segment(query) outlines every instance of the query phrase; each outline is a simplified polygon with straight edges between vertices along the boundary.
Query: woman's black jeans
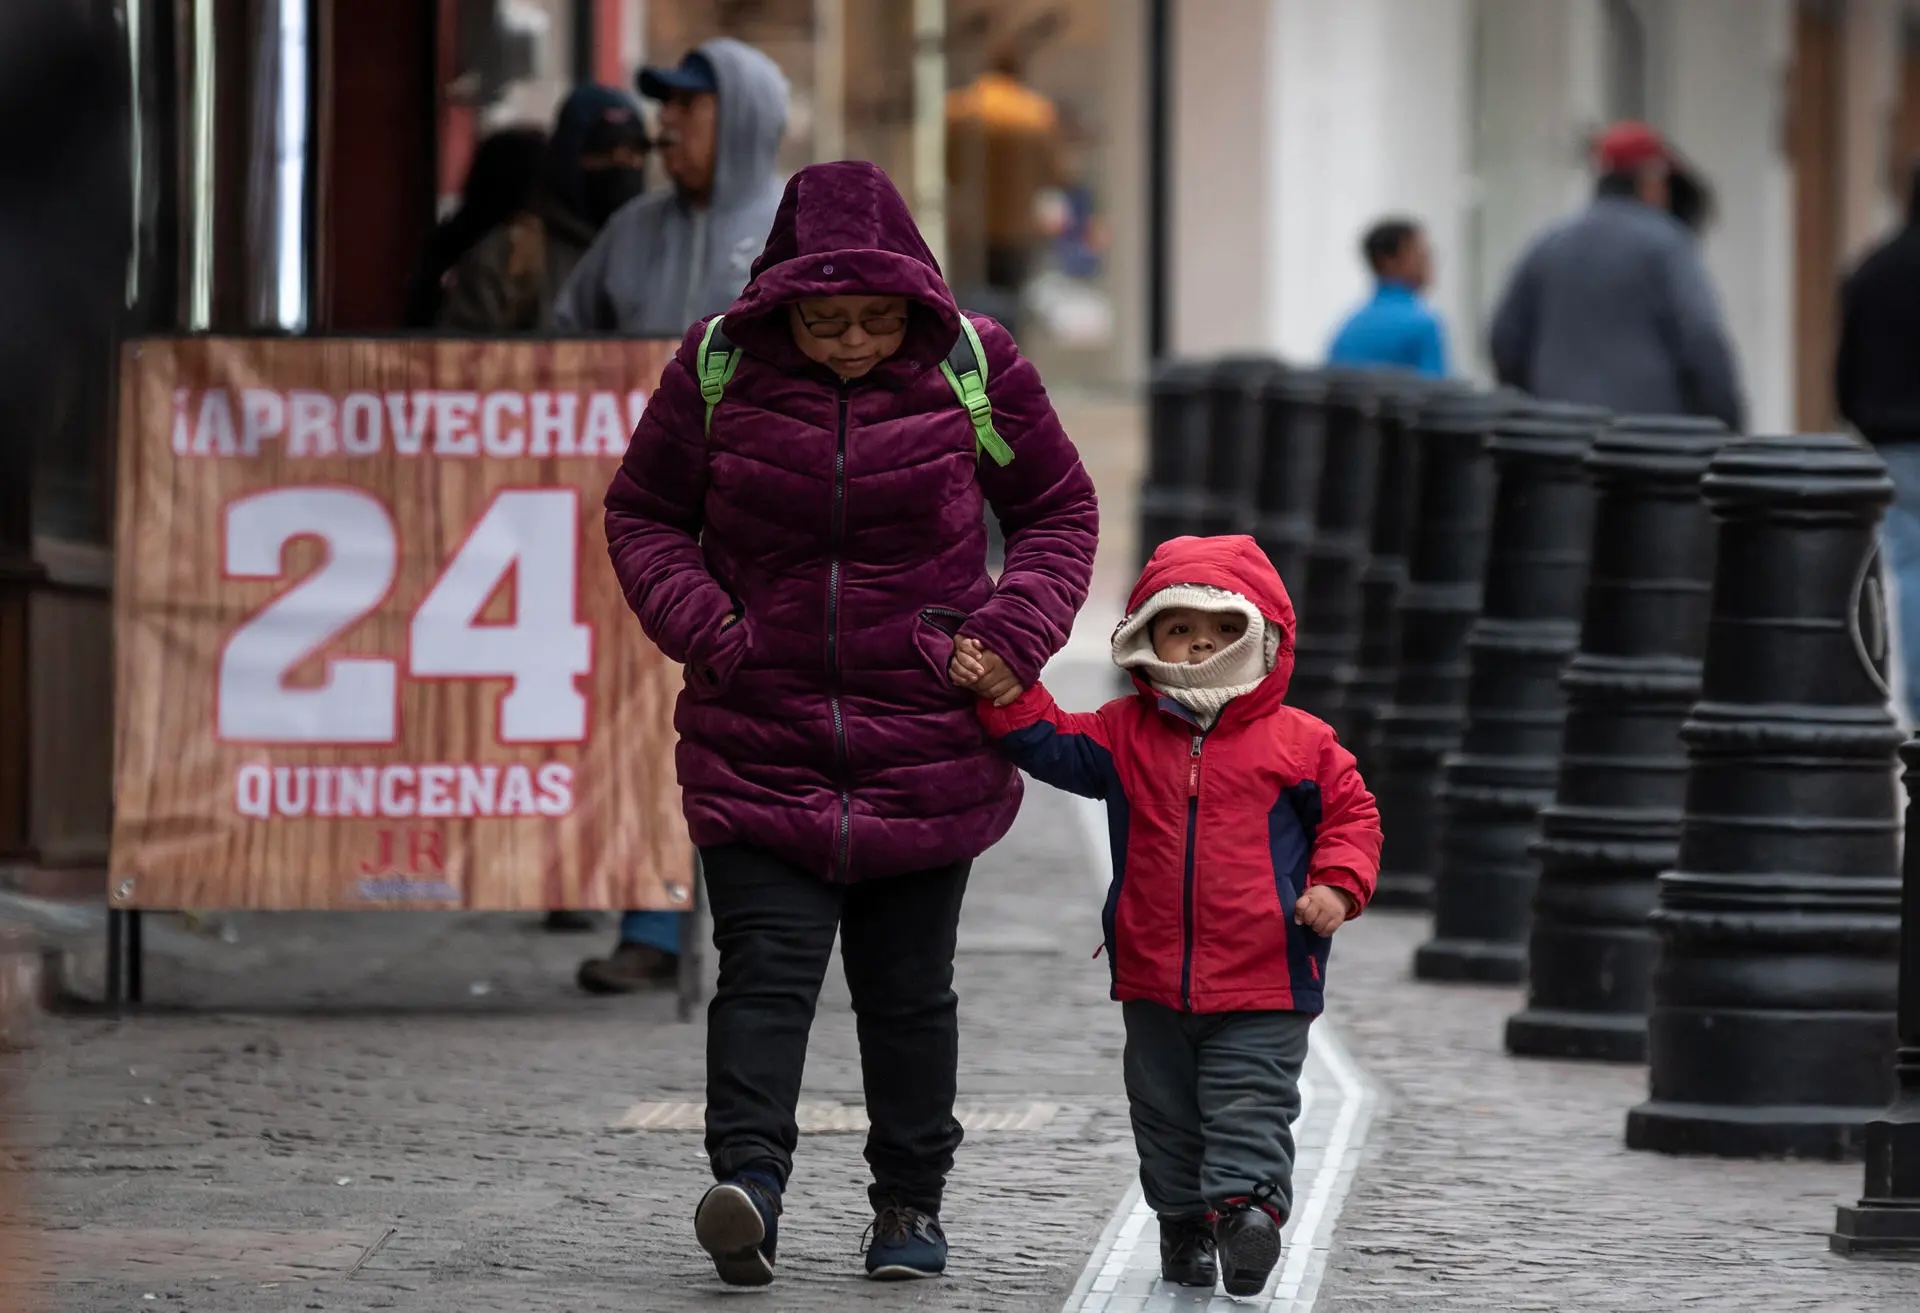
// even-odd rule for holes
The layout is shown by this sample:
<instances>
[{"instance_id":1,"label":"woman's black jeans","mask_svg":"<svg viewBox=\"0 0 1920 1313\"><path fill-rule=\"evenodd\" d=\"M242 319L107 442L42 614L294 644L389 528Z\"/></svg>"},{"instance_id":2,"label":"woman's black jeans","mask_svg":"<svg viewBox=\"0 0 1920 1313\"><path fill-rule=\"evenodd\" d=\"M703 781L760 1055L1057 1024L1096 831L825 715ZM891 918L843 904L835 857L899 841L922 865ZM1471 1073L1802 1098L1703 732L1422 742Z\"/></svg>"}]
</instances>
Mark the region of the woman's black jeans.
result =
<instances>
[{"instance_id":1,"label":"woman's black jeans","mask_svg":"<svg viewBox=\"0 0 1920 1313\"><path fill-rule=\"evenodd\" d=\"M958 1047L957 998L952 987L957 925L971 863L848 885L830 884L763 850L737 844L701 850L720 976L708 1013L706 1145L717 1180L754 1167L787 1180L797 1139L795 1116L811 1025L837 930L856 1019L870 1129L865 1154L875 1179L869 1193L876 1209L893 1203L937 1214L962 1131L954 1116Z\"/></svg>"}]
</instances>

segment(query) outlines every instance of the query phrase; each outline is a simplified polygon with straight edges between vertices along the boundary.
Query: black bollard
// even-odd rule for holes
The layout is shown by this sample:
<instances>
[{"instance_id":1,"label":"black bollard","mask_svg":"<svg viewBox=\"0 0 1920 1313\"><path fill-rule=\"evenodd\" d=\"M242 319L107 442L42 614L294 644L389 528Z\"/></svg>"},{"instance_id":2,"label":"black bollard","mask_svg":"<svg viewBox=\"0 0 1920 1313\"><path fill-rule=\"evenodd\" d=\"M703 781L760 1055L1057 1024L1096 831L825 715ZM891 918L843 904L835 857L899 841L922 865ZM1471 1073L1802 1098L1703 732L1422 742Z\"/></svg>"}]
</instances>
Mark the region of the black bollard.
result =
<instances>
[{"instance_id":1,"label":"black bollard","mask_svg":"<svg viewBox=\"0 0 1920 1313\"><path fill-rule=\"evenodd\" d=\"M1367 560L1358 579L1360 615L1353 668L1339 701L1344 717L1340 730L1349 747L1357 753L1372 741L1377 713L1391 700L1400 633L1399 613L1407 578L1406 551L1412 528L1418 447L1412 430L1424 400L1447 385L1411 374L1390 373L1382 376L1377 425L1379 442Z\"/></svg>"},{"instance_id":2,"label":"black bollard","mask_svg":"<svg viewBox=\"0 0 1920 1313\"><path fill-rule=\"evenodd\" d=\"M1516 983L1523 979L1537 866L1528 851L1540 807L1551 801L1566 710L1560 675L1577 646L1595 497L1583 464L1595 438L1608 422L1607 412L1585 407L1532 402L1499 422L1487 446L1498 473L1481 615L1467 639L1470 668L1465 726L1459 749L1444 762L1439 793L1440 825L1434 892L1435 935L1415 953L1414 973L1419 979Z\"/></svg>"},{"instance_id":3,"label":"black bollard","mask_svg":"<svg viewBox=\"0 0 1920 1313\"><path fill-rule=\"evenodd\" d=\"M1839 1207L1830 1245L1832 1251L1852 1256L1920 1257L1920 807L1914 804L1920 789L1920 741L1918 737L1900 747L1908 799L1901 891L1897 1028L1897 1043L1892 1060L1896 1090L1890 1107L1864 1126L1865 1186L1859 1204Z\"/></svg>"},{"instance_id":4,"label":"black bollard","mask_svg":"<svg viewBox=\"0 0 1920 1313\"><path fill-rule=\"evenodd\" d=\"M1898 925L1897 805L1892 756L1901 739L1887 706L1885 608L1879 592L1874 532L1894 490L1881 461L1865 444L1841 434L1749 438L1726 446L1712 461L1702 489L1720 523L1702 696L1682 728L1689 764L1678 866L1660 877L1653 925L1658 943L1648 1030L1651 1098L1628 1114L1627 1146L1670 1153L1837 1158L1859 1153L1864 1125L1893 1093L1886 1056L1893 1047Z\"/></svg>"},{"instance_id":5,"label":"black bollard","mask_svg":"<svg viewBox=\"0 0 1920 1313\"><path fill-rule=\"evenodd\" d=\"M1198 532L1207 536L1252 532L1255 514L1255 489L1262 421L1261 393L1266 382L1281 370L1277 362L1267 357L1232 356L1216 361L1209 372L1205 407L1206 493Z\"/></svg>"},{"instance_id":6,"label":"black bollard","mask_svg":"<svg viewBox=\"0 0 1920 1313\"><path fill-rule=\"evenodd\" d=\"M1207 464L1211 454L1207 440L1210 366L1201 362L1179 360L1164 362L1155 371L1150 383L1148 471L1140 495L1140 556L1143 563L1160 544L1172 538L1203 532L1209 502Z\"/></svg>"},{"instance_id":7,"label":"black bollard","mask_svg":"<svg viewBox=\"0 0 1920 1313\"><path fill-rule=\"evenodd\" d=\"M1358 646L1360 617L1359 580L1366 561L1376 480L1379 440L1377 420L1381 382L1373 371L1340 369L1324 371L1327 388L1325 438L1315 503L1314 533L1306 554L1303 586L1294 596L1298 612L1294 670L1287 696L1288 702L1329 722L1346 739L1341 694L1352 673Z\"/></svg>"},{"instance_id":8,"label":"black bollard","mask_svg":"<svg viewBox=\"0 0 1920 1313\"><path fill-rule=\"evenodd\" d=\"M1436 793L1443 756L1457 745L1464 720L1467 676L1466 637L1479 612L1494 481L1485 446L1491 427L1511 402L1507 396L1452 391L1437 394L1422 405L1412 434L1417 450L1412 522L1407 547L1407 580L1400 603L1400 631L1392 697L1375 718L1372 743L1366 745L1367 777L1383 817L1384 850L1373 907L1424 907L1430 904L1437 831Z\"/></svg>"},{"instance_id":9,"label":"black bollard","mask_svg":"<svg viewBox=\"0 0 1920 1313\"><path fill-rule=\"evenodd\" d=\"M1273 374L1261 389L1261 432L1257 465L1254 538L1290 590L1304 585L1306 551L1312 538L1315 504L1325 436L1325 384L1317 372L1285 370Z\"/></svg>"},{"instance_id":10,"label":"black bollard","mask_svg":"<svg viewBox=\"0 0 1920 1313\"><path fill-rule=\"evenodd\" d=\"M1679 727L1699 695L1714 555L1713 522L1699 493L1701 477L1727 435L1715 420L1664 417L1622 420L1597 440L1587 465L1598 496L1579 649L1563 675L1568 711L1554 802L1540 812L1540 836L1531 847L1540 864L1529 949L1528 1006L1506 1024L1507 1049L1522 1056L1644 1061L1654 942L1646 921L1655 903L1655 880L1677 857L1686 768Z\"/></svg>"}]
</instances>

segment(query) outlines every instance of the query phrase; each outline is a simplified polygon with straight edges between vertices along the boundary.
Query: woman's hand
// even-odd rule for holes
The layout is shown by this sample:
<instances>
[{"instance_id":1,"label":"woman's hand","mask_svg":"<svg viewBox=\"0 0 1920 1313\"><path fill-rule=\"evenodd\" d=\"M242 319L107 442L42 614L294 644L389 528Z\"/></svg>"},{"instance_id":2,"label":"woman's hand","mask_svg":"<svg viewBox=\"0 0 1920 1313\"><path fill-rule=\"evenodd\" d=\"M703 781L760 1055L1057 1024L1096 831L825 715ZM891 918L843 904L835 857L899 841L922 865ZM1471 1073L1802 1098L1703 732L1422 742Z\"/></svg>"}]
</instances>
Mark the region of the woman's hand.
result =
<instances>
[{"instance_id":1,"label":"woman's hand","mask_svg":"<svg viewBox=\"0 0 1920 1313\"><path fill-rule=\"evenodd\" d=\"M1296 904L1294 911L1295 922L1322 936L1330 936L1352 916L1357 906L1352 896L1345 891L1329 885L1310 886Z\"/></svg>"},{"instance_id":2,"label":"woman's hand","mask_svg":"<svg viewBox=\"0 0 1920 1313\"><path fill-rule=\"evenodd\" d=\"M972 690L977 696L1003 707L1022 696L1025 690L1001 657L985 650L977 640L963 637L956 639L949 667L949 677L955 685Z\"/></svg>"}]
</instances>

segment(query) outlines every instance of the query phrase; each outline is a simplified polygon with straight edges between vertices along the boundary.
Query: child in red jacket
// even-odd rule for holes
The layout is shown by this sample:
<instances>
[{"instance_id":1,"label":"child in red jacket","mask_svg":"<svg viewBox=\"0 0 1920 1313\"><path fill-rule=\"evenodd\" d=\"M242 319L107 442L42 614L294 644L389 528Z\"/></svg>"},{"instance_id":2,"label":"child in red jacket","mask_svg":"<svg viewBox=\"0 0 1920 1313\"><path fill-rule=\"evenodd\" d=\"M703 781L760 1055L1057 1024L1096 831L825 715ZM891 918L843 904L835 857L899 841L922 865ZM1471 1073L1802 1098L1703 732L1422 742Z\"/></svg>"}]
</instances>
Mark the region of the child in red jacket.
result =
<instances>
[{"instance_id":1,"label":"child in red jacket","mask_svg":"<svg viewBox=\"0 0 1920 1313\"><path fill-rule=\"evenodd\" d=\"M1330 934L1362 910L1375 886L1381 842L1377 810L1351 756L1324 722L1282 702L1293 663L1294 616L1282 581L1250 537L1178 538L1155 551L1112 641L1115 662L1132 673L1139 692L1088 714L1062 713L1042 686L1023 688L993 652L966 638L954 655L949 675L979 695L987 732L1021 768L1048 784L1107 802L1114 874L1103 914L1105 946L1127 1030L1125 1074L1145 1196L1160 1217L1163 1279L1211 1288L1219 1271L1229 1295L1259 1294L1280 1256L1280 1230L1291 1208L1292 1134L1310 1023L1321 1010Z\"/></svg>"}]
</instances>

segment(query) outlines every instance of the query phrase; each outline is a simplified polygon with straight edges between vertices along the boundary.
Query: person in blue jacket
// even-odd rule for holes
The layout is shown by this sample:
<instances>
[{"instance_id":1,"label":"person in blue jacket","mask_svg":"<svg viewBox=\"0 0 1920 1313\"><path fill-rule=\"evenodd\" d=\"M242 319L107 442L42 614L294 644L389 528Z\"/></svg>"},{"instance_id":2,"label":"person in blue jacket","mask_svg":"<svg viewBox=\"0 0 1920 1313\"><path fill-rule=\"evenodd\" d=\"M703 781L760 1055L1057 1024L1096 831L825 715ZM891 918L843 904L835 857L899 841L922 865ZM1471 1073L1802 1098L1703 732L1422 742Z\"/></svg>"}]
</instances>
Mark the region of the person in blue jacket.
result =
<instances>
[{"instance_id":1,"label":"person in blue jacket","mask_svg":"<svg viewBox=\"0 0 1920 1313\"><path fill-rule=\"evenodd\" d=\"M1338 366L1386 366L1412 370L1434 377L1443 377L1449 372L1444 330L1437 316L1421 297L1431 278L1432 256L1426 236L1416 221L1391 217L1374 225L1363 238L1362 252L1376 280L1374 296L1347 319L1334 337L1327 363Z\"/></svg>"}]
</instances>

